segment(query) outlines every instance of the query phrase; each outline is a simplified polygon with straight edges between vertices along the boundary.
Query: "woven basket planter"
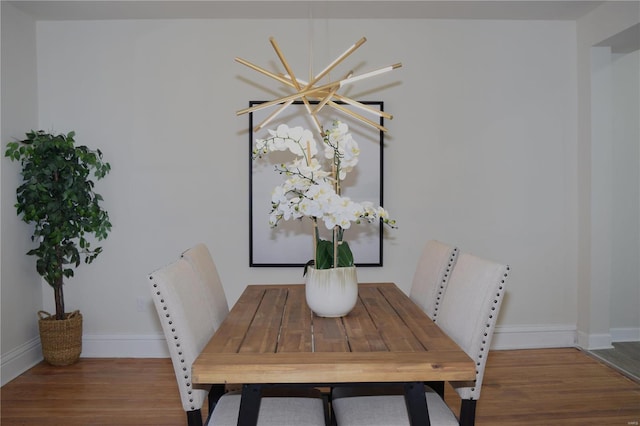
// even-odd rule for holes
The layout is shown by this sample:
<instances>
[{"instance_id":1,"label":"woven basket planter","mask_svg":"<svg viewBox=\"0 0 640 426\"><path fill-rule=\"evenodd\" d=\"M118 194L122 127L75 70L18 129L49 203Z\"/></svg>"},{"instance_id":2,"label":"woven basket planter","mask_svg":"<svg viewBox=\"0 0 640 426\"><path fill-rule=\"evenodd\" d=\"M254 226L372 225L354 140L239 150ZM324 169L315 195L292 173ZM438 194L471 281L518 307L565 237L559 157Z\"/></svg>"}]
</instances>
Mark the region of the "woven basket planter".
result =
<instances>
[{"instance_id":1,"label":"woven basket planter","mask_svg":"<svg viewBox=\"0 0 640 426\"><path fill-rule=\"evenodd\" d=\"M82 316L78 310L70 313L65 313L65 320L56 320L55 316L43 311L38 312L39 319L38 323L43 355L45 361L52 365L59 366L63 366L73 364L79 359L82 349Z\"/></svg>"}]
</instances>

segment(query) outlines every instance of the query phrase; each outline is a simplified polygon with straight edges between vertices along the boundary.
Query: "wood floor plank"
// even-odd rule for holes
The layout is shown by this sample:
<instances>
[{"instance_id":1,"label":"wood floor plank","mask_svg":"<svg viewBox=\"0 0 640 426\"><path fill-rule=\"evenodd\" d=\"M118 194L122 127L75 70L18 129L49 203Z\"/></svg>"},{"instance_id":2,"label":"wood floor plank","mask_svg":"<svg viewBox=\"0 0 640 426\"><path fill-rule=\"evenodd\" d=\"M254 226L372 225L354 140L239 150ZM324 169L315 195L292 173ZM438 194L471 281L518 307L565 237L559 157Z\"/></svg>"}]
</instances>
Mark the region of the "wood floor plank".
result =
<instances>
[{"instance_id":1,"label":"wood floor plank","mask_svg":"<svg viewBox=\"0 0 640 426\"><path fill-rule=\"evenodd\" d=\"M53 367L43 363L36 366L0 389L0 422L3 426L26 425L53 425L78 426L97 425L122 426L137 425L178 426L186 425L186 417L182 409L170 359L92 359L82 358L76 365L65 367ZM640 423L640 385L594 358L574 348L490 351L481 397L477 406L477 426L633 425ZM446 400L456 413L459 407L459 398L451 388L446 388Z\"/></svg>"}]
</instances>

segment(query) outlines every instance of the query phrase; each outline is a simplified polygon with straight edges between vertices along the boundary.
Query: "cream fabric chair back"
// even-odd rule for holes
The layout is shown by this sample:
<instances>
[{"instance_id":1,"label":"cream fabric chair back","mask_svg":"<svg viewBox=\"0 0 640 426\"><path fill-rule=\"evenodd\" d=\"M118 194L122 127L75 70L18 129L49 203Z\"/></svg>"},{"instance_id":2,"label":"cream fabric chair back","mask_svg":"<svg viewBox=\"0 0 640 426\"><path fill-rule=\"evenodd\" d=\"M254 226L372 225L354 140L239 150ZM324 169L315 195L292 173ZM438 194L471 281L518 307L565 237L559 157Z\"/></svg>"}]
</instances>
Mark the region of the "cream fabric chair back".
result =
<instances>
[{"instance_id":1,"label":"cream fabric chair back","mask_svg":"<svg viewBox=\"0 0 640 426\"><path fill-rule=\"evenodd\" d=\"M471 382L450 382L461 398L459 419L455 416L444 399L444 388L439 391L426 386L425 398L427 402L430 421L431 425L474 425L475 419L476 403L479 397L487 358L497 318L503 299L509 267L465 253L460 253L450 275L449 280L434 321L476 362L476 380ZM358 389L344 388L336 388L333 393L332 405L338 425L349 426L400 426L409 425L405 396L383 389L370 396Z\"/></svg>"},{"instance_id":2,"label":"cream fabric chair back","mask_svg":"<svg viewBox=\"0 0 640 426\"><path fill-rule=\"evenodd\" d=\"M183 409L187 412L200 410L208 394L208 390L193 389L191 381L191 366L213 334L216 329L214 325L218 320L218 316L211 307L207 298L202 296L206 289L193 268L185 259L181 258L174 262L149 274L149 280L153 299L168 346L178 384Z\"/></svg>"},{"instance_id":3,"label":"cream fabric chair back","mask_svg":"<svg viewBox=\"0 0 640 426\"><path fill-rule=\"evenodd\" d=\"M509 271L509 266L497 263L466 253L461 253L451 274L447 288L435 321L476 363L476 378L475 383L452 383L461 398L477 400L479 397L488 354L505 290L505 284Z\"/></svg>"},{"instance_id":4,"label":"cream fabric chair back","mask_svg":"<svg viewBox=\"0 0 640 426\"><path fill-rule=\"evenodd\" d=\"M200 243L182 253L182 257L189 263L204 284L201 295L206 301L208 306L211 310L210 314L213 319L213 323L214 329L217 329L229 313L229 308L225 293L214 261L206 245L202 243Z\"/></svg>"},{"instance_id":5,"label":"cream fabric chair back","mask_svg":"<svg viewBox=\"0 0 640 426\"><path fill-rule=\"evenodd\" d=\"M450 277L451 272L456 262L458 254L458 248L436 240L429 240L425 245L417 266L410 291L410 298L424 310L430 318L435 320Z\"/></svg>"},{"instance_id":6,"label":"cream fabric chair back","mask_svg":"<svg viewBox=\"0 0 640 426\"><path fill-rule=\"evenodd\" d=\"M203 425L201 408L209 393L209 389L193 389L191 371L192 365L228 312L228 306L213 261L209 262L206 248L196 246L198 250L188 251L176 261L151 273L148 277L153 299L169 349L182 403L190 426ZM301 397L265 397L261 400L258 423L261 426L323 426L327 425L325 404L318 391L314 394ZM214 406L209 400L210 411L206 426L229 426L237 424L240 404L240 393L229 392L222 394Z\"/></svg>"}]
</instances>

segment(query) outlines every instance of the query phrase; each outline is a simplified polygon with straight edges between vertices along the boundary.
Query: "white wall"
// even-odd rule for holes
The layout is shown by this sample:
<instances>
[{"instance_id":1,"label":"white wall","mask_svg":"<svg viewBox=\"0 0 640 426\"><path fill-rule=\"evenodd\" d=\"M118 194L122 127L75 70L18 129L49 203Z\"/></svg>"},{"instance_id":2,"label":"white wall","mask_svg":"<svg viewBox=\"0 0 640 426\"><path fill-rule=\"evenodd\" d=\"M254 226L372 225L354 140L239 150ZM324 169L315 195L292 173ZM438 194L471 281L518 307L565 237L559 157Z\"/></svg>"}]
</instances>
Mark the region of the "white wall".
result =
<instances>
[{"instance_id":1,"label":"white wall","mask_svg":"<svg viewBox=\"0 0 640 426\"><path fill-rule=\"evenodd\" d=\"M387 233L383 268L360 268L359 278L364 281L394 281L407 291L421 247L431 237L459 245L463 250L509 263L513 268L495 342L500 347L562 346L573 344L577 319L578 263L578 103L576 59L576 24L562 21L406 20L334 20L318 22L313 41L315 69L319 69L363 35L369 40L335 75L341 75L351 66L362 72L400 61L404 67L392 73L356 85L347 92L354 98L385 101L385 109L394 115L386 140L385 205L399 221L400 229ZM163 343L146 286L146 274L176 258L182 250L199 241L206 242L215 257L231 304L248 283L302 282L298 268L248 268L247 117L234 116L250 100L271 99L283 92L272 81L234 62L236 55L271 69L277 60L267 40L273 34L296 72L307 74L309 20L212 20L47 21L37 23L38 123L22 125L2 137L20 137L31 126L57 131L76 130L78 142L102 149L114 171L98 185L115 226L102 254L92 265L81 267L66 285L67 308L81 309L85 317L84 356L153 356L162 351ZM3 275L8 247L28 241L28 233L3 242ZM52 292L43 285L44 307L53 309ZM4 175L11 166L3 157L3 203L8 196ZM8 214L3 204L3 229ZM7 350L3 333L3 359Z\"/></svg>"},{"instance_id":2,"label":"white wall","mask_svg":"<svg viewBox=\"0 0 640 426\"><path fill-rule=\"evenodd\" d=\"M612 55L611 65L612 79L612 108L613 112L612 129L613 134L612 159L614 166L612 173L612 259L611 320L612 340L640 340L640 148L640 49L633 52Z\"/></svg>"},{"instance_id":3,"label":"white wall","mask_svg":"<svg viewBox=\"0 0 640 426\"><path fill-rule=\"evenodd\" d=\"M2 372L2 385L10 375L6 371L21 371L41 359L37 326L37 311L42 308L41 281L35 270L35 258L25 256L31 245L28 236L31 228L19 220L15 211L15 189L19 183L18 166L10 163L3 157L1 163L1 252L0 280ZM26 131L37 124L36 56L35 21L5 2L1 2L2 21L1 110L0 132L3 156L6 143L14 137L22 137Z\"/></svg>"},{"instance_id":4,"label":"white wall","mask_svg":"<svg viewBox=\"0 0 640 426\"><path fill-rule=\"evenodd\" d=\"M575 185L570 171L575 169L575 26L568 22L450 21L405 20L401 21L329 21L329 37L314 39L317 67L321 67L364 34L369 40L345 66L358 66L361 72L402 60L401 70L350 89L351 97L385 101L385 109L393 114L386 148L385 205L399 221L401 229L387 233L384 268L361 268L361 280L392 280L407 290L422 244L431 237L459 244L463 249L512 264L513 273L501 320L503 326L575 324L575 264L570 263L576 240L573 225ZM247 197L247 117L234 116L249 100L275 98L279 88L265 78L233 61L235 55L269 67L276 59L267 39L273 34L295 69L307 73L308 20L253 21L152 21L38 22L39 127L61 131L76 130L78 141L101 148L114 169L100 186L115 227L102 256L91 266L79 269L67 286L67 306L84 310L86 334L148 334L158 330L144 275L174 258L197 240L207 243L218 261L230 302L234 302L247 283L301 282L301 270L248 268ZM137 298L147 299L145 312L136 312ZM244 38L254 43L233 43ZM53 303L47 292L44 304Z\"/></svg>"},{"instance_id":5,"label":"white wall","mask_svg":"<svg viewBox=\"0 0 640 426\"><path fill-rule=\"evenodd\" d=\"M615 167L613 163L612 82L611 54L604 42L636 24L640 19L640 2L607 2L578 21L577 30L578 100L578 214L577 219L579 240L578 247L578 303L577 334L579 346L590 349L610 347L612 340L612 323L611 308L613 275L614 237L613 229L614 211L612 181ZM640 300L635 299L639 304L620 314L633 319L640 308ZM629 325L632 334L638 335L639 323ZM623 248L634 252L637 242ZM633 232L634 225L630 225L629 232ZM623 309L622 305L615 309Z\"/></svg>"}]
</instances>

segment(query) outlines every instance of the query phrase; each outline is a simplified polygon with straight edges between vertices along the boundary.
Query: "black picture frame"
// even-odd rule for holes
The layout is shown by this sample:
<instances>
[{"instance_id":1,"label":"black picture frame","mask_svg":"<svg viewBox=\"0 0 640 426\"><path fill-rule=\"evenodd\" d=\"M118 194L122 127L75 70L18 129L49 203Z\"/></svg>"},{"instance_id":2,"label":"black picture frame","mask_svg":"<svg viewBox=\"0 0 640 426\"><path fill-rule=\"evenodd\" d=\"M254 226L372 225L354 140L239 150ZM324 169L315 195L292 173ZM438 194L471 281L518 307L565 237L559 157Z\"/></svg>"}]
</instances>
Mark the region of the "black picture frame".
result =
<instances>
[{"instance_id":1,"label":"black picture frame","mask_svg":"<svg viewBox=\"0 0 640 426\"><path fill-rule=\"evenodd\" d=\"M263 139L269 136L268 129L276 129L278 125L284 123L290 127L301 126L312 131L319 146L322 142L302 101L296 101L285 109L276 119L254 133L254 128L264 121L277 105L249 112L249 267L302 267L313 258L312 222L305 217L301 220L281 221L276 228L271 228L268 222L271 205L271 193L274 187L282 183L284 178L274 170L276 164L290 160L290 153L282 153L283 157L279 158L276 152L257 160L252 160L251 155L257 137ZM376 205L383 206L383 156L384 132L350 115L325 105L317 116L324 127L329 127L334 119L349 124L349 130L360 147L359 163L344 182L342 194L356 201L369 201ZM353 224L344 234L354 255L356 266L383 266L383 234L382 223L376 224ZM377 117L354 106L342 103L343 107L376 122ZM384 105L383 101L358 101L383 112ZM266 101L249 101L250 108ZM384 126L383 118L379 116L379 125ZM322 233L330 232L319 224Z\"/></svg>"}]
</instances>

